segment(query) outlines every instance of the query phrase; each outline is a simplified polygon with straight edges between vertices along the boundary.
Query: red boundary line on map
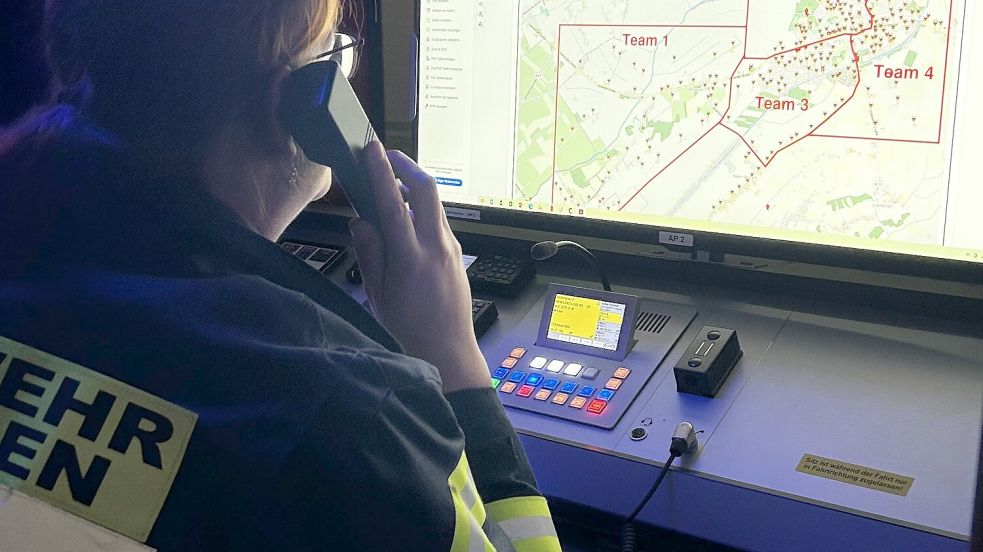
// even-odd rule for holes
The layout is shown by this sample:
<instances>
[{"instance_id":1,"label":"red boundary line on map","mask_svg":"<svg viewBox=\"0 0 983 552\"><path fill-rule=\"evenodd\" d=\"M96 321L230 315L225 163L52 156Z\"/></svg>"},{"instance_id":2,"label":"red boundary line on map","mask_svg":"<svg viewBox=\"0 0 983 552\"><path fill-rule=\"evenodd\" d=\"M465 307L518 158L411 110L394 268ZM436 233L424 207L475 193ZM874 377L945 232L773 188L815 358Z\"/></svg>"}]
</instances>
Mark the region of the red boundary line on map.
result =
<instances>
[{"instance_id":1,"label":"red boundary line on map","mask_svg":"<svg viewBox=\"0 0 983 552\"><path fill-rule=\"evenodd\" d=\"M745 49L747 34L747 19L744 25L721 25L717 24L703 25L639 24L624 25L602 24L578 24L562 23L557 26L557 46L556 83L554 98L554 127L551 194L550 203L555 203L556 181L556 158L558 126L560 73L562 33L564 27L595 27L648 28L714 28L745 29ZM691 148L711 131L713 126L705 134L687 148L683 153ZM669 164L671 164L683 154L681 154ZM731 100L730 94L727 101ZM734 72L736 75L737 67Z\"/></svg>"},{"instance_id":2,"label":"red boundary line on map","mask_svg":"<svg viewBox=\"0 0 983 552\"><path fill-rule=\"evenodd\" d=\"M936 145L941 144L942 133L944 120L944 112L946 89L948 78L948 69L954 2L954 0L950 0L950 4L948 14L947 34L944 66L942 78L942 93L939 111L939 121L937 137L935 141L927 140L899 139L893 139L878 137L854 136L846 136L822 134L813 134L812 137L836 138L907 143L930 144Z\"/></svg>"},{"instance_id":3,"label":"red boundary line on map","mask_svg":"<svg viewBox=\"0 0 983 552\"><path fill-rule=\"evenodd\" d=\"M874 29L875 17L867 1L864 0L864 5L870 17L870 25L854 33L842 33L780 52L764 58L752 58L745 56L739 61L730 81L730 90L733 91L733 80L738 69L748 60L755 61L767 60L798 51L846 36L850 37L850 46L854 59L857 76L857 82L851 95L835 110L809 132L804 134L801 138L790 142L776 151L765 161L740 133L727 125L723 123L732 108L732 100L728 101L728 109L723 114L720 121L686 150L686 152L718 126L730 131L740 138L752 155L766 168L784 150L806 139L825 124L849 103L855 96L861 82L859 60L854 43L854 37ZM623 210L647 188L659 175L655 175L644 184L619 207L619 212ZM744 32L749 32L750 0L747 1L747 25ZM660 174L666 170L677 161L677 156L658 173ZM747 50L747 43L745 39L745 54ZM731 91L730 98L734 95Z\"/></svg>"},{"instance_id":4,"label":"red boundary line on map","mask_svg":"<svg viewBox=\"0 0 983 552\"><path fill-rule=\"evenodd\" d=\"M687 147L640 187L618 210L623 210L653 182L715 129L719 126L736 134L760 163L766 167L784 150L810 137L850 139L908 143L936 144L941 143L945 94L948 74L949 52L951 40L952 10L955 0L950 0L943 79L942 100L940 106L938 136L935 142L924 140L892 139L876 137L846 136L818 134L817 131L849 103L854 99L861 83L859 59L854 42L855 37L874 29L876 19L867 0L864 0L864 6L870 16L870 26L853 33L842 33L776 53L770 56L761 58L747 56L750 9L750 0L747 0L745 25L635 25L589 24L559 24L557 32L557 65L554 113L554 141L551 203L555 200L557 131L561 53L560 49L563 27L645 27L670 28L745 28L744 54L730 76L730 91L737 72L745 61L758 61L770 59L846 36L850 36L850 47L854 57L858 80L850 97L840 106L808 133L784 146L772 154L768 161L764 161L739 132L723 123L732 107L733 93L728 93L728 106L721 119Z\"/></svg>"}]
</instances>

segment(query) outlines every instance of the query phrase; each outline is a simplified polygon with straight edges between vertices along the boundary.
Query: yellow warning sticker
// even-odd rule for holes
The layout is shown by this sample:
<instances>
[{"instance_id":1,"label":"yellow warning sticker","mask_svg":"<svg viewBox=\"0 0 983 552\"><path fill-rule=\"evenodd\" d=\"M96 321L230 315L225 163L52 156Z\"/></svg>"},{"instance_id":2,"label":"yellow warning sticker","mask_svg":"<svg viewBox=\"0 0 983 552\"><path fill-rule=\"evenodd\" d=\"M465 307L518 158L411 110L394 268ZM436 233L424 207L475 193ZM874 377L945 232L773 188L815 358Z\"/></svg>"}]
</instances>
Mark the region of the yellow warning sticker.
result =
<instances>
[{"instance_id":1,"label":"yellow warning sticker","mask_svg":"<svg viewBox=\"0 0 983 552\"><path fill-rule=\"evenodd\" d=\"M873 468L844 462L809 454L804 454L795 471L803 473L888 493L904 497L908 494L914 482L914 477L905 476Z\"/></svg>"}]
</instances>

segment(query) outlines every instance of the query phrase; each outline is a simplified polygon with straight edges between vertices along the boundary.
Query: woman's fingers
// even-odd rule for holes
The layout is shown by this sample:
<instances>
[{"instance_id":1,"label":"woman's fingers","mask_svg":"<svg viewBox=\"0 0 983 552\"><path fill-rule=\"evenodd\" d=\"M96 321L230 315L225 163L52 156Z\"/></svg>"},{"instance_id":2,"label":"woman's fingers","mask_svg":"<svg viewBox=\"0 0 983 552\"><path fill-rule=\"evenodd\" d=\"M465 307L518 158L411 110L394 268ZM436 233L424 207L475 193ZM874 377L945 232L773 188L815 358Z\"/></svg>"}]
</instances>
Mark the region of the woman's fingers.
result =
<instances>
[{"instance_id":1,"label":"woman's fingers","mask_svg":"<svg viewBox=\"0 0 983 552\"><path fill-rule=\"evenodd\" d=\"M362 154L368 180L366 184L372 186L381 228L376 229L387 247L398 247L413 245L406 240L415 240L415 235L411 218L398 183L384 149L379 142L372 142L365 147Z\"/></svg>"},{"instance_id":2,"label":"woman's fingers","mask_svg":"<svg viewBox=\"0 0 983 552\"><path fill-rule=\"evenodd\" d=\"M402 183L405 188L405 194L413 213L413 222L418 236L421 240L429 242L438 241L446 224L446 217L437 192L435 180L422 169L411 159L401 152L393 150L388 153L388 157L395 175Z\"/></svg>"}]
</instances>

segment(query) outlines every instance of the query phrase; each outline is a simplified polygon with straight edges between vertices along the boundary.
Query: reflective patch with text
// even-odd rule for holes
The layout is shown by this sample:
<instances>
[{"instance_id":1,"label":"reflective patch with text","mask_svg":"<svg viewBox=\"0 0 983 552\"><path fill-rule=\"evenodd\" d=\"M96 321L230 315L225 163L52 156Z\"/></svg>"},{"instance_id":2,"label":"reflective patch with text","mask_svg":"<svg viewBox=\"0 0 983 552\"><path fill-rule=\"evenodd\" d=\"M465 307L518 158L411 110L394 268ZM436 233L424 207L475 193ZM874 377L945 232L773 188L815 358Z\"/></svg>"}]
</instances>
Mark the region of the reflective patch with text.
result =
<instances>
[{"instance_id":1,"label":"reflective patch with text","mask_svg":"<svg viewBox=\"0 0 983 552\"><path fill-rule=\"evenodd\" d=\"M145 542L159 514L181 464L197 418L195 414L143 391L89 369L0 336L0 483L140 542Z\"/></svg>"}]
</instances>

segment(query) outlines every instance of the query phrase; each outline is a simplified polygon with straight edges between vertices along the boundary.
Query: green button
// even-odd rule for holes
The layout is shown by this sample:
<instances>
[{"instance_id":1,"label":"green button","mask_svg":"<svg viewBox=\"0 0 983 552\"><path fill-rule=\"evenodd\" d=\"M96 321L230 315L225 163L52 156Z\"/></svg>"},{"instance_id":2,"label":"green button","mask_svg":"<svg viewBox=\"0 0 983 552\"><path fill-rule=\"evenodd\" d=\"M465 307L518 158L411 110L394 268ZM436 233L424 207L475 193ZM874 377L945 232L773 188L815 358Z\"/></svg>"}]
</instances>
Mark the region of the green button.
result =
<instances>
[{"instance_id":1,"label":"green button","mask_svg":"<svg viewBox=\"0 0 983 552\"><path fill-rule=\"evenodd\" d=\"M496 378L492 378L491 381L491 385L493 389L497 389L501 383L501 380Z\"/></svg>"}]
</instances>

